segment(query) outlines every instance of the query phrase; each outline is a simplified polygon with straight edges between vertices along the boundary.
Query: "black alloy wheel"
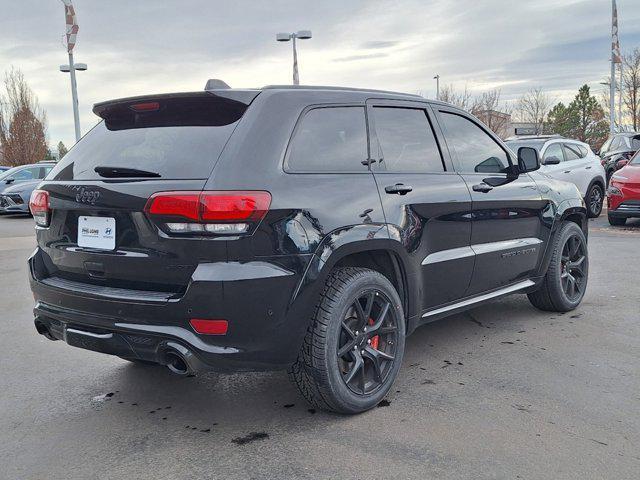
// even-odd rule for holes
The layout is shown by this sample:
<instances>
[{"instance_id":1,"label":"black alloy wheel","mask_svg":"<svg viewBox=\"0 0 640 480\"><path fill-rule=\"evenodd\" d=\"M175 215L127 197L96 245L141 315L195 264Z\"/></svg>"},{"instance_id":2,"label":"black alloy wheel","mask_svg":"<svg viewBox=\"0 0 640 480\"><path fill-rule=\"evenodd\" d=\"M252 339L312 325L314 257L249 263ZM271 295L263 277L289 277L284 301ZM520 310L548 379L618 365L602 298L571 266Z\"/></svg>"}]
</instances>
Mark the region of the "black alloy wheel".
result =
<instances>
[{"instance_id":1,"label":"black alloy wheel","mask_svg":"<svg viewBox=\"0 0 640 480\"><path fill-rule=\"evenodd\" d=\"M561 281L563 290L569 300L573 302L581 298L585 293L587 274L585 270L586 262L586 246L583 242L581 237L574 234L567 239L562 251L561 264Z\"/></svg>"},{"instance_id":2,"label":"black alloy wheel","mask_svg":"<svg viewBox=\"0 0 640 480\"><path fill-rule=\"evenodd\" d=\"M603 206L604 198L604 193L602 189L599 185L593 185L590 190L587 200L589 212L589 216L592 218L597 218L601 214Z\"/></svg>"},{"instance_id":3,"label":"black alloy wheel","mask_svg":"<svg viewBox=\"0 0 640 480\"><path fill-rule=\"evenodd\" d=\"M392 302L383 292L376 290L369 290L362 293L350 306L342 322L337 351L338 362L343 380L349 389L354 393L360 395L368 395L376 392L386 381L395 360L398 331L398 326L396 309L392 307Z\"/></svg>"}]
</instances>

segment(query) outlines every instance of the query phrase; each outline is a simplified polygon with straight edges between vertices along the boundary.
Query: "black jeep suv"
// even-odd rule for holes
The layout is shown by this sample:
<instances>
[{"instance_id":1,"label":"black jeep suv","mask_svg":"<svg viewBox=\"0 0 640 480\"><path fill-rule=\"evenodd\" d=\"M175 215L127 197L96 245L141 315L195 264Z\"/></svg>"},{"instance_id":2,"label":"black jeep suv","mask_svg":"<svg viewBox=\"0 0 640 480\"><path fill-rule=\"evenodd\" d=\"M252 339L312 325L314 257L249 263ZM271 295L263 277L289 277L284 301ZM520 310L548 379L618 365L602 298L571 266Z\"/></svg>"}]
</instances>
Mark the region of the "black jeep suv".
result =
<instances>
[{"instance_id":1,"label":"black jeep suv","mask_svg":"<svg viewBox=\"0 0 640 480\"><path fill-rule=\"evenodd\" d=\"M539 175L537 151L520 147L517 157L473 116L449 105L406 94L344 88L272 86L253 90L223 89L122 99L95 105L94 112L103 119L57 165L30 198L39 247L29 259L36 329L46 337L136 362L164 364L179 375L210 369L220 371L288 369L303 395L317 407L353 414L373 407L386 395L401 366L406 336L425 323L510 293L526 293L537 308L553 311L569 311L581 303L588 280L587 212L576 186Z\"/></svg>"}]
</instances>

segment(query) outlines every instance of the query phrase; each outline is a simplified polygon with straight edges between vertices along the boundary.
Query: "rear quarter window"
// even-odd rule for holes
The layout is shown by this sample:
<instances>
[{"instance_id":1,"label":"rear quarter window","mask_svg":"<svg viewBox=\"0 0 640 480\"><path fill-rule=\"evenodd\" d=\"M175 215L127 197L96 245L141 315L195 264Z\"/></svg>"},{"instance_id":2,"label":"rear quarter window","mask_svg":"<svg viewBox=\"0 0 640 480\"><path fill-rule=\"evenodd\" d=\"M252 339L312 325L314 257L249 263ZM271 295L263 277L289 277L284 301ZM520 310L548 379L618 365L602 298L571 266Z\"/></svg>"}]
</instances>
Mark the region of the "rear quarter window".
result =
<instances>
[{"instance_id":1,"label":"rear quarter window","mask_svg":"<svg viewBox=\"0 0 640 480\"><path fill-rule=\"evenodd\" d=\"M352 106L343 107L328 107L314 108L306 112L295 129L290 145L286 161L286 170L292 172L362 172L366 170L361 163L368 158L366 122L364 107Z\"/></svg>"}]
</instances>

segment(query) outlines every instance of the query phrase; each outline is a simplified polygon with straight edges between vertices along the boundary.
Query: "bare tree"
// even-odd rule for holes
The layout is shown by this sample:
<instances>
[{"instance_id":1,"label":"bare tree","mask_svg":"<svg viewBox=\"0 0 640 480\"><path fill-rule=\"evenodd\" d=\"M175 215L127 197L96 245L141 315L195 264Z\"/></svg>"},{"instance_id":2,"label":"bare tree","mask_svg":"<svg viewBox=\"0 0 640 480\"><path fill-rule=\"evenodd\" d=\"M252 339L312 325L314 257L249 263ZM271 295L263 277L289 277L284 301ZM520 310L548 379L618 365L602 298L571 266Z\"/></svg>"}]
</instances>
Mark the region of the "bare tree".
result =
<instances>
[{"instance_id":1,"label":"bare tree","mask_svg":"<svg viewBox=\"0 0 640 480\"><path fill-rule=\"evenodd\" d=\"M551 98L539 88L534 88L525 93L517 102L517 111L521 121L533 124L536 136L542 134L544 130L545 119L551 108Z\"/></svg>"},{"instance_id":2,"label":"bare tree","mask_svg":"<svg viewBox=\"0 0 640 480\"><path fill-rule=\"evenodd\" d=\"M22 165L42 160L47 153L46 136L46 114L40 107L36 97L27 84L21 71L12 69L6 73L4 82L5 94L0 96L0 144L6 164L12 166Z\"/></svg>"},{"instance_id":3,"label":"bare tree","mask_svg":"<svg viewBox=\"0 0 640 480\"><path fill-rule=\"evenodd\" d=\"M498 88L484 93L475 98L471 107L470 111L484 123L490 129L499 136L504 138L509 135L509 128L511 124L511 115L513 108L509 105L501 102L501 92Z\"/></svg>"},{"instance_id":4,"label":"bare tree","mask_svg":"<svg viewBox=\"0 0 640 480\"><path fill-rule=\"evenodd\" d=\"M448 85L440 88L439 100L456 106L465 110L469 110L472 104L472 96L467 87L465 86L464 90L460 92L456 91L452 85Z\"/></svg>"},{"instance_id":5,"label":"bare tree","mask_svg":"<svg viewBox=\"0 0 640 480\"><path fill-rule=\"evenodd\" d=\"M628 119L630 120L634 130L640 129L640 49L636 48L633 52L623 56L622 94L623 104L625 108Z\"/></svg>"}]
</instances>

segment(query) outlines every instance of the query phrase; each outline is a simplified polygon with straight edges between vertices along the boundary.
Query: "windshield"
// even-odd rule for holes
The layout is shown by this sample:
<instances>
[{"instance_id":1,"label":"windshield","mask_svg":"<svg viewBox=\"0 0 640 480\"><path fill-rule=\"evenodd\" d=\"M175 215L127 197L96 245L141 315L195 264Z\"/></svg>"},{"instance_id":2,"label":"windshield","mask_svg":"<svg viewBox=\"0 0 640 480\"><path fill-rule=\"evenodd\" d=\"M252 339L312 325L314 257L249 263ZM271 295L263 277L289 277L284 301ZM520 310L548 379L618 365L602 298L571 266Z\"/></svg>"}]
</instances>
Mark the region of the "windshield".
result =
<instances>
[{"instance_id":1,"label":"windshield","mask_svg":"<svg viewBox=\"0 0 640 480\"><path fill-rule=\"evenodd\" d=\"M23 167L14 167L2 172L0 172L0 180L3 180L10 177L22 168Z\"/></svg>"},{"instance_id":2,"label":"windshield","mask_svg":"<svg viewBox=\"0 0 640 480\"><path fill-rule=\"evenodd\" d=\"M640 150L638 150L632 157L629 163L635 165L640 165Z\"/></svg>"},{"instance_id":3,"label":"windshield","mask_svg":"<svg viewBox=\"0 0 640 480\"><path fill-rule=\"evenodd\" d=\"M634 150L640 150L640 134L639 136L635 136L629 140L631 140L631 148Z\"/></svg>"}]
</instances>

